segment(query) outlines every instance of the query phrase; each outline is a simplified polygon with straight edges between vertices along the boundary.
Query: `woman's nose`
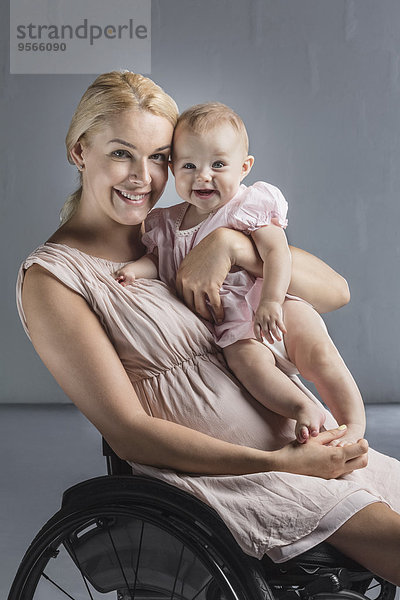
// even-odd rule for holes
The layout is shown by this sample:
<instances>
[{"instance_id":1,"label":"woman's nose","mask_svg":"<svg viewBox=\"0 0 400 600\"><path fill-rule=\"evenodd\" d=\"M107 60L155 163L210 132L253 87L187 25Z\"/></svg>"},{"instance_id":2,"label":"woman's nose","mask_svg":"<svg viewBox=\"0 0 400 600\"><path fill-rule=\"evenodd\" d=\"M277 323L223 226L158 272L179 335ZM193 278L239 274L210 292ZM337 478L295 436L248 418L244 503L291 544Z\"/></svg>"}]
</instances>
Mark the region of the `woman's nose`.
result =
<instances>
[{"instance_id":1,"label":"woman's nose","mask_svg":"<svg viewBox=\"0 0 400 600\"><path fill-rule=\"evenodd\" d=\"M143 185L147 184L151 182L151 177L146 164L141 165L137 164L133 170L133 171L128 177L131 182L136 184Z\"/></svg>"}]
</instances>

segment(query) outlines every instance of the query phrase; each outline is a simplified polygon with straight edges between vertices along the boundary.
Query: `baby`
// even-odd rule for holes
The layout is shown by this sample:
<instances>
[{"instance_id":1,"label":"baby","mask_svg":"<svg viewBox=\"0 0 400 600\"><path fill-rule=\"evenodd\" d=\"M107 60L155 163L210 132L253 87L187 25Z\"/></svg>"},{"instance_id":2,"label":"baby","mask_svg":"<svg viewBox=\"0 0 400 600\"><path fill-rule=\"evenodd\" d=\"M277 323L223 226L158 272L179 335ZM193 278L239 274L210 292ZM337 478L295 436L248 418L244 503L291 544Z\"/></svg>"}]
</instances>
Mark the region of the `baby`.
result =
<instances>
[{"instance_id":1,"label":"baby","mask_svg":"<svg viewBox=\"0 0 400 600\"><path fill-rule=\"evenodd\" d=\"M219 103L206 103L189 108L179 118L174 135L171 165L177 192L184 202L169 208L155 209L148 215L143 240L149 253L137 261L127 264L113 275L123 285L130 285L137 278L153 278L158 277L173 288L177 271L185 255L209 233L220 226L239 230L251 236L263 261L263 279L256 279L243 270L231 270L220 291L225 315L223 323L208 324L232 371L254 397L266 407L286 417L296 420L295 434L298 442L304 443L312 436L316 436L324 425L326 413L320 404L315 402L296 377L289 378L298 372L313 383L338 422L347 424L347 430L339 444L351 443L363 437L365 429L365 415L362 399L356 384L329 336L322 320L315 310L302 299L287 294L291 273L291 257L285 234L287 203L280 191L272 185L260 181L248 187L241 183L251 170L255 158L248 154L248 137L243 121L231 108Z\"/></svg>"}]
</instances>

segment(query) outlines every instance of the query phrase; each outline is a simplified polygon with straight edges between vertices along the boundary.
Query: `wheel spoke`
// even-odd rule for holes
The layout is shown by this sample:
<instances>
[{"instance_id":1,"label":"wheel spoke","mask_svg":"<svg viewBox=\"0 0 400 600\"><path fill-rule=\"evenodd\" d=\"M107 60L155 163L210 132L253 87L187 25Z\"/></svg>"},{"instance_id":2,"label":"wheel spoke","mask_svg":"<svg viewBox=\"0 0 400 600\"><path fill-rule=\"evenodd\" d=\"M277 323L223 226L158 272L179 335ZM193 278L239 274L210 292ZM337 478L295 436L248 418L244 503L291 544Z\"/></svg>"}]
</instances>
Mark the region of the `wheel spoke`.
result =
<instances>
[{"instance_id":1,"label":"wheel spoke","mask_svg":"<svg viewBox=\"0 0 400 600\"><path fill-rule=\"evenodd\" d=\"M134 569L135 575L134 585L133 590L133 599L131 594L131 600L135 600L134 599L136 592L137 581L138 579L139 564L141 553L143 539L144 531L144 522L142 521L141 527L141 531L140 536L139 545L136 562L136 568Z\"/></svg>"},{"instance_id":2,"label":"wheel spoke","mask_svg":"<svg viewBox=\"0 0 400 600\"><path fill-rule=\"evenodd\" d=\"M122 564L118 553L111 533L110 529L107 524L107 530L113 549L124 580L127 589L130 596L131 596L131 600L133 600L131 595L129 591L129 584Z\"/></svg>"},{"instance_id":3,"label":"wheel spoke","mask_svg":"<svg viewBox=\"0 0 400 600\"><path fill-rule=\"evenodd\" d=\"M180 555L177 571L176 573L172 591L171 598L170 600L174 600L173 599L175 592L177 582L179 573L181 566L183 557L184 549L185 551L185 547L182 543L182 549Z\"/></svg>"},{"instance_id":4,"label":"wheel spoke","mask_svg":"<svg viewBox=\"0 0 400 600\"><path fill-rule=\"evenodd\" d=\"M213 580L213 577L211 577L206 583L191 599L191 600L195 600L206 588Z\"/></svg>"},{"instance_id":5,"label":"wheel spoke","mask_svg":"<svg viewBox=\"0 0 400 600\"><path fill-rule=\"evenodd\" d=\"M67 597L72 600L77 600L62 588L53 580L43 572L42 575L42 577L48 581L60 591Z\"/></svg>"}]
</instances>

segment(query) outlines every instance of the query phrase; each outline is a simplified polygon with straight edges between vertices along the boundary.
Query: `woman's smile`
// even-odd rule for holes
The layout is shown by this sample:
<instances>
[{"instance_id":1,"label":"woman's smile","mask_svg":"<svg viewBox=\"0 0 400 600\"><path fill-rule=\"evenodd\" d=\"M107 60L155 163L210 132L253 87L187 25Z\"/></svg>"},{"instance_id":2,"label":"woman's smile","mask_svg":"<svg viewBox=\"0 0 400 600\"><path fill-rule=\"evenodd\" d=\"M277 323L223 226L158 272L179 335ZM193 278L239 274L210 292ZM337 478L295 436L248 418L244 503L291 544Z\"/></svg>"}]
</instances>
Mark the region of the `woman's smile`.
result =
<instances>
[{"instance_id":1,"label":"woman's smile","mask_svg":"<svg viewBox=\"0 0 400 600\"><path fill-rule=\"evenodd\" d=\"M149 199L151 195L151 191L146 192L142 193L135 193L123 191L116 188L113 188L118 197L124 202L130 205L141 206L146 203Z\"/></svg>"}]
</instances>

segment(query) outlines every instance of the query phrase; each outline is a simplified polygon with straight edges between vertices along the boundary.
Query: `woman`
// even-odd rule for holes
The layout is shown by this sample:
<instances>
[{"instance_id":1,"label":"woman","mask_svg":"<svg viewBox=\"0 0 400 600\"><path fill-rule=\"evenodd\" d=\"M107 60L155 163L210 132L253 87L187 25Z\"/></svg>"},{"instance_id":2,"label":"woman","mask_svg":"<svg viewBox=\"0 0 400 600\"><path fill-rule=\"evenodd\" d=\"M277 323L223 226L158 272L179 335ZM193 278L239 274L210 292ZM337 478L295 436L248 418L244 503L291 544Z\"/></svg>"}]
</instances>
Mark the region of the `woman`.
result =
<instances>
[{"instance_id":1,"label":"woman","mask_svg":"<svg viewBox=\"0 0 400 600\"><path fill-rule=\"evenodd\" d=\"M112 277L117 267L142 255L141 235L143 220L162 194L167 179L168 159L177 110L174 101L151 81L135 74L114 72L100 76L85 93L72 120L66 141L69 159L81 173L81 188L66 202L63 225L24 262L19 275L18 292L20 315L38 353L67 395L95 425L118 455L132 463L134 472L154 475L199 496L219 512L244 550L260 558L264 553L281 562L325 540L383 577L400 585L400 516L383 502L389 502L400 511L400 472L398 462L370 451L368 468L366 441L342 447L332 446L344 432L338 428L322 433L304 445L294 444L294 423L272 413L254 401L239 385L226 368L204 325L160 281L138 280L133 287L123 288ZM247 238L235 231L215 231L206 250L200 243L182 266L177 286L189 306L206 317L205 292L219 313L218 289L228 271L235 263L258 275L262 269ZM340 278L314 257L293 249L293 275L290 292L301 296L323 311L339 306L347 292ZM199 284L191 285L193 272Z\"/></svg>"}]
</instances>

